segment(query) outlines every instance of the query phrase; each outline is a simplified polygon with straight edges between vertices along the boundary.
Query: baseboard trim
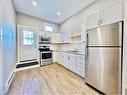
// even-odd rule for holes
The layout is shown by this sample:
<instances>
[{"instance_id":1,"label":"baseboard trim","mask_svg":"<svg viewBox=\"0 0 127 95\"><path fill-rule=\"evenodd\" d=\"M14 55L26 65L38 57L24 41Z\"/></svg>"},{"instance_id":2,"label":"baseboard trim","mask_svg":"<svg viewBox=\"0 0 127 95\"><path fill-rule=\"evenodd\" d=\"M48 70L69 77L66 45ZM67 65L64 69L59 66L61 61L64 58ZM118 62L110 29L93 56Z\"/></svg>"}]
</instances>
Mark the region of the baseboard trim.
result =
<instances>
[{"instance_id":1,"label":"baseboard trim","mask_svg":"<svg viewBox=\"0 0 127 95\"><path fill-rule=\"evenodd\" d=\"M14 70L10 75L8 79L8 80L4 86L4 93L7 93L11 84L13 79L15 75L15 74Z\"/></svg>"},{"instance_id":2,"label":"baseboard trim","mask_svg":"<svg viewBox=\"0 0 127 95\"><path fill-rule=\"evenodd\" d=\"M15 72L26 70L38 67L40 67L39 63L38 65L31 66L27 67L19 68L15 68Z\"/></svg>"}]
</instances>

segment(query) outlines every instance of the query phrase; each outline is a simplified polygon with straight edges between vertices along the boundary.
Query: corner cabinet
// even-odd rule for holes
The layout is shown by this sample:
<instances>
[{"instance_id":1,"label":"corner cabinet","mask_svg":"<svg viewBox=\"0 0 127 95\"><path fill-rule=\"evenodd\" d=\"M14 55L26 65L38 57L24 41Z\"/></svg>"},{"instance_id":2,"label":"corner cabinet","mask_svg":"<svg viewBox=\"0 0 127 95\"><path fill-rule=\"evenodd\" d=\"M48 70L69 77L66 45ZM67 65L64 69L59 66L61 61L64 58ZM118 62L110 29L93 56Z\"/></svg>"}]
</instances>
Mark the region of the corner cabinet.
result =
<instances>
[{"instance_id":1,"label":"corner cabinet","mask_svg":"<svg viewBox=\"0 0 127 95\"><path fill-rule=\"evenodd\" d=\"M123 0L118 0L109 5L91 14L87 17L87 30L90 29L95 28L99 26L108 24L113 23L120 21L123 21L123 5L122 7L123 3Z\"/></svg>"}]
</instances>

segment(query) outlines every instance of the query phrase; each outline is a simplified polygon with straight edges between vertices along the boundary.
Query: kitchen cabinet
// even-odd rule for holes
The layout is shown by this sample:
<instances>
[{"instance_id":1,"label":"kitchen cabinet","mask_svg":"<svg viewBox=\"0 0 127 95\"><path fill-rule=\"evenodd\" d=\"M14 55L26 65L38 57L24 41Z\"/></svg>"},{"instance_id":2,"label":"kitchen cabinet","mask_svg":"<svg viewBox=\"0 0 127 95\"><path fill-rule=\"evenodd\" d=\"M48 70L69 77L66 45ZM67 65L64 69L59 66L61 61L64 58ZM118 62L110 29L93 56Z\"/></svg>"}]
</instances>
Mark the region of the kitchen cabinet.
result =
<instances>
[{"instance_id":1,"label":"kitchen cabinet","mask_svg":"<svg viewBox=\"0 0 127 95\"><path fill-rule=\"evenodd\" d=\"M59 33L53 33L51 38L51 42L55 44L68 43L72 42L71 41L70 37L70 33L68 32L61 32Z\"/></svg>"},{"instance_id":2,"label":"kitchen cabinet","mask_svg":"<svg viewBox=\"0 0 127 95\"><path fill-rule=\"evenodd\" d=\"M123 17L122 12L123 14L122 10L123 12L122 7L122 0L118 2L116 2L106 7L101 10L101 18L102 22L100 23L105 24L107 24L115 22L122 21L122 15Z\"/></svg>"},{"instance_id":3,"label":"kitchen cabinet","mask_svg":"<svg viewBox=\"0 0 127 95\"><path fill-rule=\"evenodd\" d=\"M97 11L91 14L87 17L87 29L93 28L98 26L98 24L100 16L100 11Z\"/></svg>"},{"instance_id":4,"label":"kitchen cabinet","mask_svg":"<svg viewBox=\"0 0 127 95\"><path fill-rule=\"evenodd\" d=\"M64 59L63 57L64 62L63 60L63 66L69 69L69 58L68 53L63 53Z\"/></svg>"},{"instance_id":5,"label":"kitchen cabinet","mask_svg":"<svg viewBox=\"0 0 127 95\"><path fill-rule=\"evenodd\" d=\"M60 32L60 35L63 41L63 43L70 43L71 41L70 36L70 32Z\"/></svg>"},{"instance_id":6,"label":"kitchen cabinet","mask_svg":"<svg viewBox=\"0 0 127 95\"><path fill-rule=\"evenodd\" d=\"M57 61L57 63L61 65L75 73L84 78L85 78L85 56L81 55L72 54L63 52L57 52L56 55L57 59L56 57Z\"/></svg>"},{"instance_id":7,"label":"kitchen cabinet","mask_svg":"<svg viewBox=\"0 0 127 95\"><path fill-rule=\"evenodd\" d=\"M65 61L64 54L65 53L59 52L58 59L59 61L57 62L61 65L64 65Z\"/></svg>"},{"instance_id":8,"label":"kitchen cabinet","mask_svg":"<svg viewBox=\"0 0 127 95\"><path fill-rule=\"evenodd\" d=\"M54 50L53 55L53 62L57 62L58 61L59 53L60 52L55 52Z\"/></svg>"},{"instance_id":9,"label":"kitchen cabinet","mask_svg":"<svg viewBox=\"0 0 127 95\"><path fill-rule=\"evenodd\" d=\"M77 60L76 55L72 54L68 54L68 66L70 70L76 73L76 58Z\"/></svg>"},{"instance_id":10,"label":"kitchen cabinet","mask_svg":"<svg viewBox=\"0 0 127 95\"><path fill-rule=\"evenodd\" d=\"M55 55L56 59L55 57L57 63L62 64L61 61L62 63L62 56L60 56L61 54L61 52L56 52Z\"/></svg>"},{"instance_id":11,"label":"kitchen cabinet","mask_svg":"<svg viewBox=\"0 0 127 95\"><path fill-rule=\"evenodd\" d=\"M85 56L79 55L77 55L77 71L76 71L79 76L80 74L80 76L85 78Z\"/></svg>"},{"instance_id":12,"label":"kitchen cabinet","mask_svg":"<svg viewBox=\"0 0 127 95\"><path fill-rule=\"evenodd\" d=\"M87 30L90 29L103 25L114 23L120 21L124 20L123 19L123 11L122 4L122 0L118 0L109 5L101 9L100 9L97 11L91 14L87 17Z\"/></svg>"},{"instance_id":13,"label":"kitchen cabinet","mask_svg":"<svg viewBox=\"0 0 127 95\"><path fill-rule=\"evenodd\" d=\"M61 38L60 33L52 33L51 39L51 43L57 43L55 44L59 43L63 43L63 40Z\"/></svg>"}]
</instances>

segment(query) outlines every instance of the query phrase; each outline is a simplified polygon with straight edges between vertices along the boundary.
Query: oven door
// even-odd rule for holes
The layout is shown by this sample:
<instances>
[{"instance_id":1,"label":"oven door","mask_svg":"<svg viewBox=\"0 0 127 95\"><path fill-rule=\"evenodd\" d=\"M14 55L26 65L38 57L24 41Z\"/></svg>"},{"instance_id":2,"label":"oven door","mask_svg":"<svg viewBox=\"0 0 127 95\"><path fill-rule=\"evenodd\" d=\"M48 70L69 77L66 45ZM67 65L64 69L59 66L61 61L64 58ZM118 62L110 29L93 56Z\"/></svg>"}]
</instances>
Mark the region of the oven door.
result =
<instances>
[{"instance_id":1,"label":"oven door","mask_svg":"<svg viewBox=\"0 0 127 95\"><path fill-rule=\"evenodd\" d=\"M41 55L40 66L44 66L50 64L52 64L53 60L52 59L52 52L51 51L47 51L45 52L41 52Z\"/></svg>"},{"instance_id":2,"label":"oven door","mask_svg":"<svg viewBox=\"0 0 127 95\"><path fill-rule=\"evenodd\" d=\"M41 52L41 60L43 61L47 60L52 59L52 52L47 52L49 51L45 52Z\"/></svg>"}]
</instances>

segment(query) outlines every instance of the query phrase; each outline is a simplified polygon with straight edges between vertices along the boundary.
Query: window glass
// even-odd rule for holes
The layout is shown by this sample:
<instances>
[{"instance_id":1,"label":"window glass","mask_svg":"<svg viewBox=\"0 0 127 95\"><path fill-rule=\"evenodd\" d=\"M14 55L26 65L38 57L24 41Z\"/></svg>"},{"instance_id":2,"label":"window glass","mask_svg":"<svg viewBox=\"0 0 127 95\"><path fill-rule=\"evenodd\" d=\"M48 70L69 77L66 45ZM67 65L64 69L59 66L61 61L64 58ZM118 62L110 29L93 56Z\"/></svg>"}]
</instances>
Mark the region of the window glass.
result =
<instances>
[{"instance_id":1,"label":"window glass","mask_svg":"<svg viewBox=\"0 0 127 95\"><path fill-rule=\"evenodd\" d=\"M26 45L33 45L34 43L34 32L30 31L25 31L27 30L23 31L23 44Z\"/></svg>"},{"instance_id":2,"label":"window glass","mask_svg":"<svg viewBox=\"0 0 127 95\"><path fill-rule=\"evenodd\" d=\"M45 31L49 32L53 32L54 30L55 29L51 26L45 26Z\"/></svg>"}]
</instances>

